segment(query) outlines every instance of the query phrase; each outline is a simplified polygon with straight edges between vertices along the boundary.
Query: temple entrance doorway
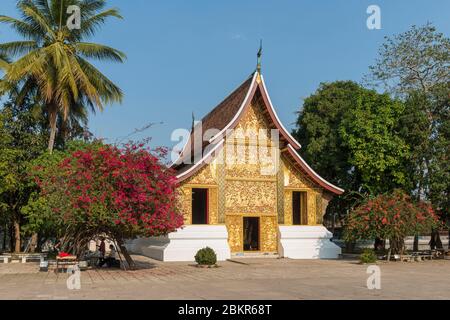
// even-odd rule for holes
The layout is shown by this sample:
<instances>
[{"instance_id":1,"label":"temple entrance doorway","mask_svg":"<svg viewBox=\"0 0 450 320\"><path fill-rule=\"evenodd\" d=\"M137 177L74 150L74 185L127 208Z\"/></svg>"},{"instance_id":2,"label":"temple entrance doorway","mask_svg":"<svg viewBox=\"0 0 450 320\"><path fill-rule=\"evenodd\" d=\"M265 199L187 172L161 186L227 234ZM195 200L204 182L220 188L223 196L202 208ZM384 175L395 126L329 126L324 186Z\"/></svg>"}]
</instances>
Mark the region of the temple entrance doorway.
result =
<instances>
[{"instance_id":1,"label":"temple entrance doorway","mask_svg":"<svg viewBox=\"0 0 450 320\"><path fill-rule=\"evenodd\" d=\"M244 252L256 252L260 251L260 217L244 217Z\"/></svg>"}]
</instances>

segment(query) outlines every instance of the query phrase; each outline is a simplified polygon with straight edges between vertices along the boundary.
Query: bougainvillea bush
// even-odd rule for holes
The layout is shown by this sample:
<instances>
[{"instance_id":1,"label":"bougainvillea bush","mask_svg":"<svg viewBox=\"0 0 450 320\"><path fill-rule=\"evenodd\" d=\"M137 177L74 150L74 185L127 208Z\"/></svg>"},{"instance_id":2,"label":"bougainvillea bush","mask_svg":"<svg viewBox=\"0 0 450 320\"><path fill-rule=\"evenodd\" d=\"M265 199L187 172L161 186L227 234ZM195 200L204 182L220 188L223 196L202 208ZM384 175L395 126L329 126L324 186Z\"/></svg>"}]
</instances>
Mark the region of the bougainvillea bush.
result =
<instances>
[{"instance_id":1,"label":"bougainvillea bush","mask_svg":"<svg viewBox=\"0 0 450 320\"><path fill-rule=\"evenodd\" d=\"M51 211L52 224L62 231L61 235L71 246L71 250L77 254L81 253L92 238L103 233L121 245L125 239L131 239L141 236L146 237L164 235L174 231L183 225L183 218L177 208L177 183L172 171L160 163L159 159L164 155L164 150L149 151L142 145L128 144L123 148L100 144L93 144L72 153L52 167L44 166L36 168L36 180L41 189L40 198Z\"/></svg>"},{"instance_id":2,"label":"bougainvillea bush","mask_svg":"<svg viewBox=\"0 0 450 320\"><path fill-rule=\"evenodd\" d=\"M415 202L408 196L400 191L396 191L390 194L384 194L366 200L349 213L346 222L344 237L346 241L354 241L362 239L368 240L377 238L384 239L388 239L390 244L390 249L392 253L403 253L404 249L404 237L428 233L439 225L439 220L430 204L423 202Z\"/></svg>"}]
</instances>

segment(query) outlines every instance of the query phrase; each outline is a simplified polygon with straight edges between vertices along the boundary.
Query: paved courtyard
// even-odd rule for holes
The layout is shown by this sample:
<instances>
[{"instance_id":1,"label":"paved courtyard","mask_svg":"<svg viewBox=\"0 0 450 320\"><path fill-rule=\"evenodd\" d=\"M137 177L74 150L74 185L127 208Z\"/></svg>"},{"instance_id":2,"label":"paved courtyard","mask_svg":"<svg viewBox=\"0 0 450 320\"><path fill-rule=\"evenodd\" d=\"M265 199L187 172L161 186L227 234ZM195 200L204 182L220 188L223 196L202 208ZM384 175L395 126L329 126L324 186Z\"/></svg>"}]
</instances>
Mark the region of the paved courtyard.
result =
<instances>
[{"instance_id":1,"label":"paved courtyard","mask_svg":"<svg viewBox=\"0 0 450 320\"><path fill-rule=\"evenodd\" d=\"M450 261L433 261L409 263L381 263L381 290L367 290L366 283L368 276L367 267L350 260L324 261L299 261L280 259L247 259L234 262L221 262L219 268L211 269L200 269L188 263L163 263L142 257L135 257L141 270L127 272L119 270L112 271L106 269L84 271L81 276L82 286L80 291L69 291L66 286L67 274L57 275L53 272L44 273L38 272L38 264L0 264L0 299L149 299L255 299L259 300L286 299L450 299Z\"/></svg>"}]
</instances>

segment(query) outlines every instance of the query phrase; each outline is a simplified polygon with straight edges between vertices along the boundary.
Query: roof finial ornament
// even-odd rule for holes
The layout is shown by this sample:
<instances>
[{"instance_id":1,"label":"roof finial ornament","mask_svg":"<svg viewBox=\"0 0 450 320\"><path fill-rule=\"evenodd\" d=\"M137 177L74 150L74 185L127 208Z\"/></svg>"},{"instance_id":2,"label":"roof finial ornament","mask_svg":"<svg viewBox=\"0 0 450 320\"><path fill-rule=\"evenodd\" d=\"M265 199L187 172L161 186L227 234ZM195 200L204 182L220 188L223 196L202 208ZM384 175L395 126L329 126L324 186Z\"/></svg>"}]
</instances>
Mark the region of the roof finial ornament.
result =
<instances>
[{"instance_id":1,"label":"roof finial ornament","mask_svg":"<svg viewBox=\"0 0 450 320\"><path fill-rule=\"evenodd\" d=\"M262 43L263 45L262 38L260 41L260 46L259 50L257 54L257 70L256 70L258 74L261 74L261 66L263 50Z\"/></svg>"}]
</instances>

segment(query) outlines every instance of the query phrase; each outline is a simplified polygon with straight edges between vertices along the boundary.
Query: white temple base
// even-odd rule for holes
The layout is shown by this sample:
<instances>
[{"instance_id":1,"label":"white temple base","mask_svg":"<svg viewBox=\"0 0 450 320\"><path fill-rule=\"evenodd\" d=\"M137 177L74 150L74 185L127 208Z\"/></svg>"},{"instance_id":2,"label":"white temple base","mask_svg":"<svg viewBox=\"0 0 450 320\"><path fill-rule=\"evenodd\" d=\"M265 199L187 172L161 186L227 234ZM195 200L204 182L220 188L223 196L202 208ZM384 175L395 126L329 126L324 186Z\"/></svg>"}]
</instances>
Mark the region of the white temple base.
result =
<instances>
[{"instance_id":1,"label":"white temple base","mask_svg":"<svg viewBox=\"0 0 450 320\"><path fill-rule=\"evenodd\" d=\"M342 251L340 247L329 240L332 238L332 233L322 226L279 226L279 255L284 258L297 259L337 259Z\"/></svg>"},{"instance_id":2,"label":"white temple base","mask_svg":"<svg viewBox=\"0 0 450 320\"><path fill-rule=\"evenodd\" d=\"M133 253L140 254L158 260L168 262L188 262L195 261L195 256L199 249L210 247L216 252L218 261L224 261L231 258L230 249L228 243L228 234L226 226L222 225L203 225L201 226L187 226L172 233L165 237L145 238L141 238L131 241L127 245L127 249Z\"/></svg>"}]
</instances>

